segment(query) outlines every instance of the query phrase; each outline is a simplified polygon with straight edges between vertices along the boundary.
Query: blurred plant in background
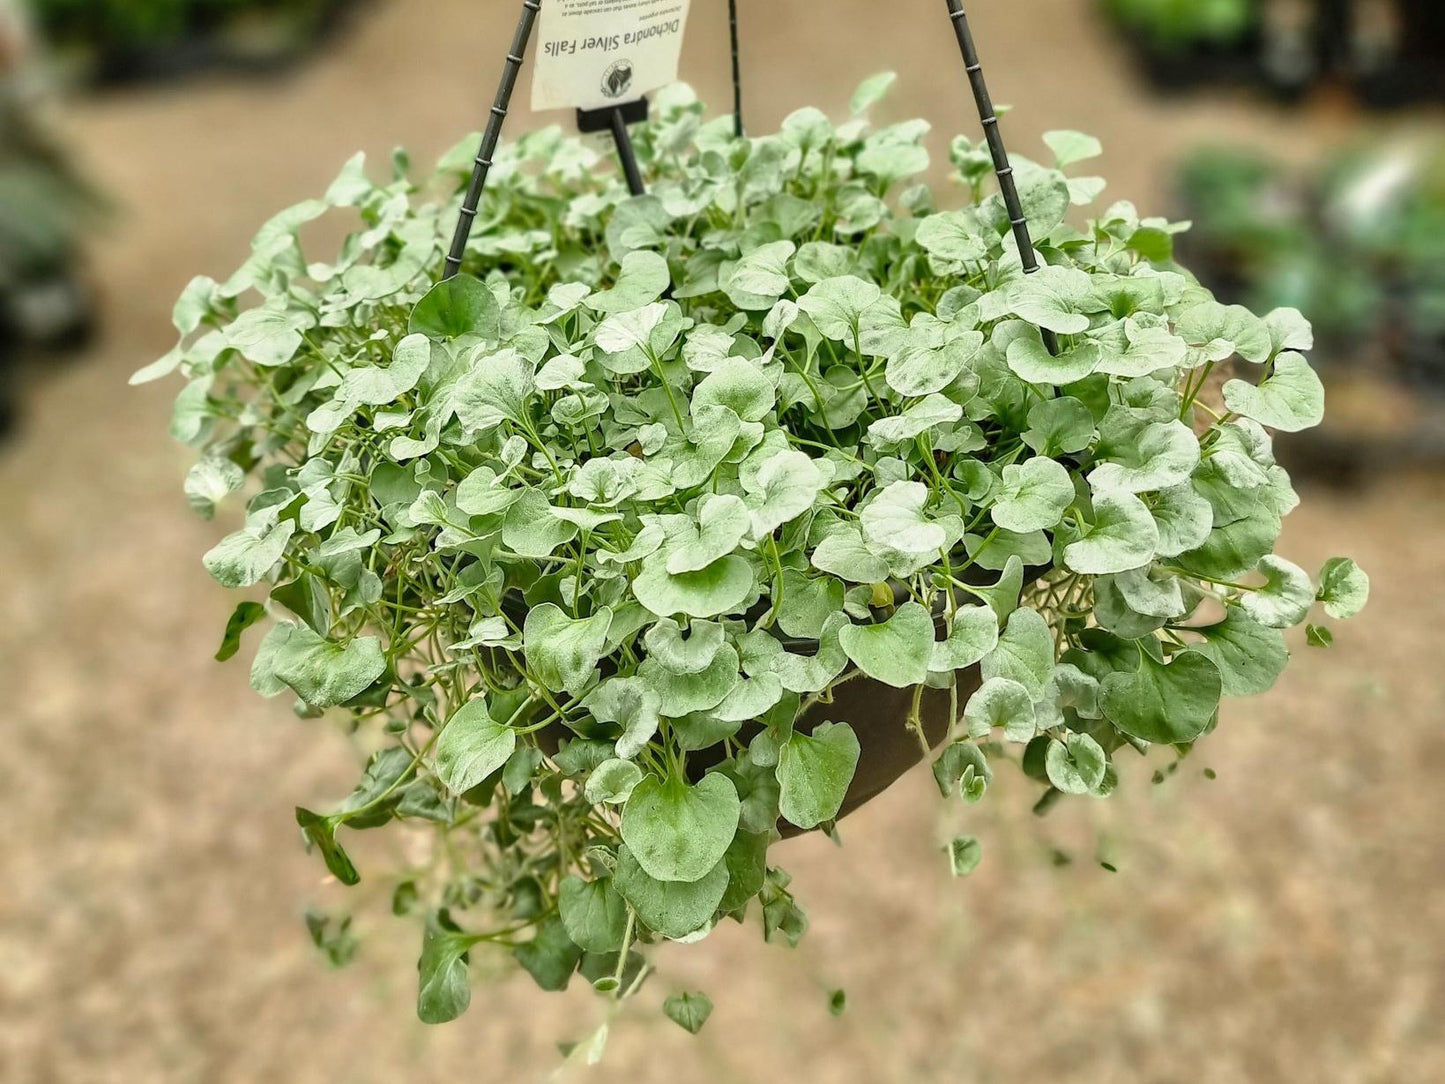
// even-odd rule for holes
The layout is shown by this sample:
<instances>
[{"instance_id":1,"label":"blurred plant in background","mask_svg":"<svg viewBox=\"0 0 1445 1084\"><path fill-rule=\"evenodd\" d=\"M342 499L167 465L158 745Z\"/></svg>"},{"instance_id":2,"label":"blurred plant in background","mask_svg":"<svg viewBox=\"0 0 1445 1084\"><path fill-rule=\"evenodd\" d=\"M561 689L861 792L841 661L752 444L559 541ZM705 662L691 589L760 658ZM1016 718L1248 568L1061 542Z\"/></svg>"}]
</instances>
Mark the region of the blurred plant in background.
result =
<instances>
[{"instance_id":1,"label":"blurred plant in background","mask_svg":"<svg viewBox=\"0 0 1445 1084\"><path fill-rule=\"evenodd\" d=\"M36 25L65 61L79 69L84 77L100 82L123 82L217 67L266 68L291 60L335 26L341 12L355 6L355 0L31 0Z\"/></svg>"},{"instance_id":2,"label":"blurred plant in background","mask_svg":"<svg viewBox=\"0 0 1445 1084\"><path fill-rule=\"evenodd\" d=\"M1180 242L1200 277L1227 298L1257 307L1293 306L1311 315L1319 338L1317 357L1326 368L1360 367L1445 394L1445 269L1439 254L1445 250L1445 142L1362 145L1301 175L1261 154L1236 148L1206 148L1195 153L1181 168L1184 211L1196 224Z\"/></svg>"},{"instance_id":3,"label":"blurred plant in background","mask_svg":"<svg viewBox=\"0 0 1445 1084\"><path fill-rule=\"evenodd\" d=\"M1170 90L1212 84L1263 85L1285 98L1295 98L1326 81L1346 81L1366 105L1393 106L1411 101L1439 99L1445 91L1441 60L1445 47L1445 11L1436 0L1101 0L1101 11L1120 30L1142 72L1157 90Z\"/></svg>"},{"instance_id":4,"label":"blurred plant in background","mask_svg":"<svg viewBox=\"0 0 1445 1084\"><path fill-rule=\"evenodd\" d=\"M1106 9L1117 22L1148 37L1155 45L1172 50L1200 43L1235 45L1245 39L1255 27L1257 16L1255 0L1105 0Z\"/></svg>"},{"instance_id":5,"label":"blurred plant in background","mask_svg":"<svg viewBox=\"0 0 1445 1084\"><path fill-rule=\"evenodd\" d=\"M94 191L77 175L41 117L45 87L34 66L31 40L23 13L12 0L0 0L0 430L6 425L14 382L9 372L21 351L34 346L51 347L74 345L90 328L91 291L77 268L81 227L99 210L100 202Z\"/></svg>"},{"instance_id":6,"label":"blurred plant in background","mask_svg":"<svg viewBox=\"0 0 1445 1084\"><path fill-rule=\"evenodd\" d=\"M1445 464L1445 263L1445 142L1437 140L1368 141L1308 169L1290 169L1264 154L1240 148L1214 147L1199 150L1181 166L1182 216L1194 219L1194 229L1177 239L1181 256L1221 299L1263 308L1296 307L1313 319L1316 335L1314 354L1329 392L1331 423L1283 444L1281 455L1293 473L1355 485L1381 476L1379 469Z\"/></svg>"}]
</instances>

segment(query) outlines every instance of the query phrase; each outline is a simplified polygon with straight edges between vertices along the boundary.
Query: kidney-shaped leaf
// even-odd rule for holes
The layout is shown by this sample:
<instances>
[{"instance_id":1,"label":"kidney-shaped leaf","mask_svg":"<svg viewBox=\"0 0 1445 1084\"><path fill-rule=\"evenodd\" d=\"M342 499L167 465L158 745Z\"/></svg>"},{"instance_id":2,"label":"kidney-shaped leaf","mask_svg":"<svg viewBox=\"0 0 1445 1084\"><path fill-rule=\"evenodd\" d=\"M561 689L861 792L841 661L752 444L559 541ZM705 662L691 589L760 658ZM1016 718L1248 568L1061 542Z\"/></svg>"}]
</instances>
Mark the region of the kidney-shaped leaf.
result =
<instances>
[{"instance_id":1,"label":"kidney-shaped leaf","mask_svg":"<svg viewBox=\"0 0 1445 1084\"><path fill-rule=\"evenodd\" d=\"M780 748L777 775L780 787L779 809L789 822L801 828L810 829L837 816L851 784L860 754L860 746L852 729L847 723L822 723L809 735L795 730Z\"/></svg>"},{"instance_id":2,"label":"kidney-shaped leaf","mask_svg":"<svg viewBox=\"0 0 1445 1084\"><path fill-rule=\"evenodd\" d=\"M500 333L500 307L495 297L483 282L471 275L458 275L438 283L418 302L411 315L409 331L436 340L456 339L471 335L494 341Z\"/></svg>"},{"instance_id":3,"label":"kidney-shaped leaf","mask_svg":"<svg viewBox=\"0 0 1445 1084\"><path fill-rule=\"evenodd\" d=\"M639 309L660 298L672 280L666 259L657 253L649 250L640 249L629 252L623 257L619 276L613 287L590 295L585 302L589 308L601 313L608 314Z\"/></svg>"},{"instance_id":4,"label":"kidney-shaped leaf","mask_svg":"<svg viewBox=\"0 0 1445 1084\"><path fill-rule=\"evenodd\" d=\"M923 513L929 494L928 487L917 481L896 481L887 486L863 509L860 518L864 538L868 543L912 555L921 555L939 550L946 543L947 535L943 527L929 520Z\"/></svg>"},{"instance_id":5,"label":"kidney-shaped leaf","mask_svg":"<svg viewBox=\"0 0 1445 1084\"><path fill-rule=\"evenodd\" d=\"M485 431L493 429L504 420L524 422L528 403L535 391L535 372L532 363L509 347L496 353L478 352L471 360L468 370L458 381L452 393L452 404L458 418L466 429Z\"/></svg>"},{"instance_id":6,"label":"kidney-shaped leaf","mask_svg":"<svg viewBox=\"0 0 1445 1084\"><path fill-rule=\"evenodd\" d=\"M1281 631L1258 624L1239 607L1230 605L1222 622L1196 630L1203 636L1203 642L1194 645L1189 649L1204 655L1214 662L1221 675L1223 694L1231 696L1257 695L1268 691L1286 667L1290 657Z\"/></svg>"},{"instance_id":7,"label":"kidney-shaped leaf","mask_svg":"<svg viewBox=\"0 0 1445 1084\"><path fill-rule=\"evenodd\" d=\"M1318 596L1328 614L1338 619L1347 619L1359 613L1368 601L1370 581L1368 576L1353 560L1336 557L1326 562L1320 574L1320 588Z\"/></svg>"},{"instance_id":8,"label":"kidney-shaped leaf","mask_svg":"<svg viewBox=\"0 0 1445 1084\"><path fill-rule=\"evenodd\" d=\"M985 681L970 698L965 707L964 717L971 737L982 740L989 737L994 728L1002 728L1008 741L1027 742L1037 732L1032 698L1027 688L1010 678L992 677Z\"/></svg>"},{"instance_id":9,"label":"kidney-shaped leaf","mask_svg":"<svg viewBox=\"0 0 1445 1084\"><path fill-rule=\"evenodd\" d=\"M753 538L761 540L772 534L778 527L808 511L831 475L831 470L825 470L807 454L795 449L784 449L762 463L755 476L744 479Z\"/></svg>"},{"instance_id":10,"label":"kidney-shaped leaf","mask_svg":"<svg viewBox=\"0 0 1445 1084\"><path fill-rule=\"evenodd\" d=\"M1186 484L1200 460L1199 442L1189 428L1176 420L1148 425L1122 448L1112 451L1108 459L1089 472L1088 480L1094 491L1099 493L1115 490L1135 493L1168 489Z\"/></svg>"},{"instance_id":11,"label":"kidney-shaped leaf","mask_svg":"<svg viewBox=\"0 0 1445 1084\"><path fill-rule=\"evenodd\" d=\"M905 688L920 684L926 679L931 664L934 647L933 622L927 610L917 602L909 601L902 606L884 623L872 625L848 625L839 630L839 641L846 654L866 675L894 687Z\"/></svg>"},{"instance_id":12,"label":"kidney-shaped leaf","mask_svg":"<svg viewBox=\"0 0 1445 1084\"><path fill-rule=\"evenodd\" d=\"M1256 621L1268 627L1280 629L1293 627L1305 619L1315 599L1315 590L1307 573L1291 562L1273 555L1262 557L1257 567L1266 577L1266 583L1255 590L1246 592L1241 601L1244 611Z\"/></svg>"},{"instance_id":13,"label":"kidney-shaped leaf","mask_svg":"<svg viewBox=\"0 0 1445 1084\"><path fill-rule=\"evenodd\" d=\"M991 511L994 523L1008 531L1022 533L1055 527L1074 499L1075 491L1067 469L1056 461L1043 457L1035 457L1020 465L1011 464L1004 467L1002 478L1003 485Z\"/></svg>"},{"instance_id":14,"label":"kidney-shaped leaf","mask_svg":"<svg viewBox=\"0 0 1445 1084\"><path fill-rule=\"evenodd\" d=\"M466 703L453 714L446 724L438 741L435 758L437 776L454 792L460 794L476 786L505 764L516 748L516 732L492 719L484 699L476 697Z\"/></svg>"},{"instance_id":15,"label":"kidney-shaped leaf","mask_svg":"<svg viewBox=\"0 0 1445 1084\"><path fill-rule=\"evenodd\" d=\"M648 875L626 844L619 848L617 870L613 879L618 891L632 907L643 926L665 937L679 939L687 937L705 926L712 920L727 890L730 875L725 859L720 861L704 876L695 882L661 881Z\"/></svg>"},{"instance_id":16,"label":"kidney-shaped leaf","mask_svg":"<svg viewBox=\"0 0 1445 1084\"><path fill-rule=\"evenodd\" d=\"M736 610L753 592L755 581L753 569L746 559L734 554L722 558L700 570L675 575L668 572L662 562L656 560L646 563L644 569L633 582L633 592L640 603L657 616L685 615L698 618L711 618Z\"/></svg>"},{"instance_id":17,"label":"kidney-shaped leaf","mask_svg":"<svg viewBox=\"0 0 1445 1084\"><path fill-rule=\"evenodd\" d=\"M722 858L737 829L741 806L734 783L726 776L715 772L692 786L676 776L663 780L652 774L635 787L624 808L621 829L623 839L645 872L655 880L693 882L703 879Z\"/></svg>"},{"instance_id":18,"label":"kidney-shaped leaf","mask_svg":"<svg viewBox=\"0 0 1445 1084\"><path fill-rule=\"evenodd\" d=\"M1177 744L1193 741L1206 730L1218 706L1222 691L1221 674L1212 661L1194 650L1179 655L1167 664L1158 663L1146 652L1140 652L1141 667L1135 672L1113 671L1102 681L1102 706L1105 716L1123 733L1150 743Z\"/></svg>"},{"instance_id":19,"label":"kidney-shaped leaf","mask_svg":"<svg viewBox=\"0 0 1445 1084\"><path fill-rule=\"evenodd\" d=\"M929 670L936 673L948 673L974 665L996 647L999 632L997 615L989 606L965 606L958 609L953 616L951 629L946 640L934 644Z\"/></svg>"},{"instance_id":20,"label":"kidney-shaped leaf","mask_svg":"<svg viewBox=\"0 0 1445 1084\"><path fill-rule=\"evenodd\" d=\"M1223 392L1225 403L1231 411L1283 432L1296 432L1319 425L1324 414L1324 388L1319 378L1302 355L1287 351L1275 359L1273 371L1262 383L1255 385L1242 380L1231 380L1224 385Z\"/></svg>"},{"instance_id":21,"label":"kidney-shaped leaf","mask_svg":"<svg viewBox=\"0 0 1445 1084\"><path fill-rule=\"evenodd\" d=\"M1017 682L1025 688L1031 697L1041 696L1053 676L1055 651L1053 635L1045 619L1035 609L1019 608L1011 613L995 647L982 659L981 670L985 680L1001 677Z\"/></svg>"},{"instance_id":22,"label":"kidney-shaped leaf","mask_svg":"<svg viewBox=\"0 0 1445 1084\"><path fill-rule=\"evenodd\" d=\"M1158 529L1148 509L1137 495L1119 491L1100 494L1094 501L1094 522L1083 538L1065 547L1064 560L1069 569L1083 574L1102 575L1128 571L1148 563L1154 555L1159 541Z\"/></svg>"},{"instance_id":23,"label":"kidney-shaped leaf","mask_svg":"<svg viewBox=\"0 0 1445 1084\"><path fill-rule=\"evenodd\" d=\"M618 953L625 934L626 904L615 888L610 877L588 882L575 875L568 875L561 883L558 899L561 919L571 941L586 951L600 953Z\"/></svg>"},{"instance_id":24,"label":"kidney-shaped leaf","mask_svg":"<svg viewBox=\"0 0 1445 1084\"><path fill-rule=\"evenodd\" d=\"M607 634L612 618L612 609L605 607L586 619L573 619L553 603L545 603L528 612L523 629L524 652L529 669L552 691L578 695L596 671L597 664L607 652Z\"/></svg>"},{"instance_id":25,"label":"kidney-shaped leaf","mask_svg":"<svg viewBox=\"0 0 1445 1084\"><path fill-rule=\"evenodd\" d=\"M1096 740L1087 734L1070 733L1064 741L1051 741L1046 752L1046 772L1052 785L1064 794L1081 795L1095 793L1104 781L1108 764L1106 755Z\"/></svg>"},{"instance_id":26,"label":"kidney-shaped leaf","mask_svg":"<svg viewBox=\"0 0 1445 1084\"><path fill-rule=\"evenodd\" d=\"M271 630L258 651L252 671L252 683L261 692L273 695L287 686L312 708L324 709L350 700L369 688L386 670L386 660L376 637L358 637L343 645L323 638L307 626L281 623Z\"/></svg>"},{"instance_id":27,"label":"kidney-shaped leaf","mask_svg":"<svg viewBox=\"0 0 1445 1084\"><path fill-rule=\"evenodd\" d=\"M238 588L250 586L260 581L281 558L296 526L293 520L283 520L269 527L248 526L224 538L203 556L203 563L209 573L225 587Z\"/></svg>"}]
</instances>

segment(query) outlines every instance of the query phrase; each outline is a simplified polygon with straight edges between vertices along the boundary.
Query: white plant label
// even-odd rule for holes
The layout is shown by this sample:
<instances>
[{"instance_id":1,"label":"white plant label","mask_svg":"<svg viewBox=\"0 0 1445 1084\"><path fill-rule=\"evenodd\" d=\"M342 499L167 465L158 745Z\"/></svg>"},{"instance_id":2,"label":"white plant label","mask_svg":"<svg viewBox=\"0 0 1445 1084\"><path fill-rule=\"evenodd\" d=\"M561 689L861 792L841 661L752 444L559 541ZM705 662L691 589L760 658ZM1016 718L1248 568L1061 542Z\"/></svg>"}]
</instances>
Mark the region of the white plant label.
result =
<instances>
[{"instance_id":1,"label":"white plant label","mask_svg":"<svg viewBox=\"0 0 1445 1084\"><path fill-rule=\"evenodd\" d=\"M543 0L532 87L532 108L537 111L568 108L598 109L636 100L644 94L675 81L690 0Z\"/></svg>"}]
</instances>

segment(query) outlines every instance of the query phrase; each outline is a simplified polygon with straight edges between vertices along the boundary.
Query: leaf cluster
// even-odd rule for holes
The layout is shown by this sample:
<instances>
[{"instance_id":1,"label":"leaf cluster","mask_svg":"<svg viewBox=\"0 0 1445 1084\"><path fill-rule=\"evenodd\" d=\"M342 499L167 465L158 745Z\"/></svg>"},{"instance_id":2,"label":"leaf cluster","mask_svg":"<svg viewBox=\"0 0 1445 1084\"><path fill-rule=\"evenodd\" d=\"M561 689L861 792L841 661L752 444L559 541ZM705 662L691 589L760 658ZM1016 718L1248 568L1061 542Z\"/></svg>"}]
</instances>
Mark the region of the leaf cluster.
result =
<instances>
[{"instance_id":1,"label":"leaf cluster","mask_svg":"<svg viewBox=\"0 0 1445 1084\"><path fill-rule=\"evenodd\" d=\"M1295 497L1268 433L1316 424L1322 404L1301 316L1223 307L1171 262L1173 226L1116 202L1078 229L1068 212L1094 202L1104 182L1064 172L1099 149L1079 133L1049 133L1050 163L1015 163L1043 269L1026 276L981 145L960 138L950 152L966 204L940 211L918 178L929 166L922 121L873 128L862 115L886 84L869 82L842 126L804 108L770 136L739 142L683 89L664 96L637 140L651 194L631 199L590 147L550 129L524 137L500 156L459 278L433 285L469 163L468 141L418 185L402 157L382 184L353 159L323 198L280 213L258 235L251 258L226 282L196 279L177 305L178 347L139 376L185 375L171 430L202 451L185 491L202 515L244 491L246 521L204 557L224 586L264 590L275 621L258 647L250 676L263 695L290 695L303 716L338 707L375 752L357 789L328 813L298 810L298 823L338 880L358 881L344 833L403 821L431 825L436 847L404 875L406 910L426 916L419 1013L437 1022L466 1008L468 963L478 951L507 951L547 990L581 976L604 993L629 993L647 973L639 948L662 939L691 940L758 904L765 938L797 943L807 919L769 855L780 825L831 827L860 760L859 727L922 727L918 719L841 719L832 693L849 680L951 692L957 719L933 770L943 794L979 801L998 762L1013 759L1054 793L1106 796L1120 755L1162 744L1184 751L1214 725L1221 696L1265 691L1287 662L1283 629L1303 622L1317 598L1338 618L1362 606L1367 582L1350 561L1331 562L1317 581L1272 551ZM302 227L338 209L362 219L330 264L302 256ZM1234 358L1245 368L1217 411L1199 398L1213 367ZM687 994L667 1011L685 1027L700 1027L709 1003ZM227 629L225 655L263 614L249 601ZM964 838L949 853L959 875L978 864L977 842Z\"/></svg>"}]
</instances>

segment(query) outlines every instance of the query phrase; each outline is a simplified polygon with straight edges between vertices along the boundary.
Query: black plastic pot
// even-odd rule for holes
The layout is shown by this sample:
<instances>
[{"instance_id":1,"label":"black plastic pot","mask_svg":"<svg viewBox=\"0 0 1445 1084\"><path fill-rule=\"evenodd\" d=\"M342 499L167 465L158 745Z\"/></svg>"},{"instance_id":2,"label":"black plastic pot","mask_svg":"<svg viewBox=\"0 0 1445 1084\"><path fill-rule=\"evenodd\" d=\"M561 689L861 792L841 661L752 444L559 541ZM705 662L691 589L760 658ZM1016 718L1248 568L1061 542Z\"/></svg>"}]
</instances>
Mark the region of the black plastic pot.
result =
<instances>
[{"instance_id":1,"label":"black plastic pot","mask_svg":"<svg viewBox=\"0 0 1445 1084\"><path fill-rule=\"evenodd\" d=\"M795 729L810 734L825 722L845 722L853 729L860 746L860 756L852 782L836 819L842 819L882 793L925 757L917 731L907 725L917 687L897 688L861 675L834 687L831 702L815 704L795 722ZM919 717L929 750L939 746L948 736L953 722L949 690L924 687L919 703ZM687 773L695 781L725 759L720 745L688 754ZM957 704L960 710L982 683L981 671L975 666L957 673ZM536 735L543 752L554 755L562 741L574 736L562 723L555 723ZM788 651L807 655L817 650L817 641L784 640ZM777 828L784 839L802 835L807 831L780 819ZM1042 567L1025 567L1024 584L1035 583L1049 569ZM962 573L969 582L992 582L976 565ZM761 727L756 723L744 723L737 736L747 742ZM895 587L896 600L901 603L908 596ZM935 617L938 630L943 631L942 614ZM524 614L519 611L512 616L520 624ZM755 620L761 612L748 615Z\"/></svg>"},{"instance_id":2,"label":"black plastic pot","mask_svg":"<svg viewBox=\"0 0 1445 1084\"><path fill-rule=\"evenodd\" d=\"M915 688L896 688L866 677L857 677L834 688L831 702L815 704L796 721L794 728L808 734L826 722L846 722L852 727L861 748L856 772L837 818L843 818L883 792L923 759L923 749L916 731L908 725ZM925 738L931 750L947 738L951 724L949 690L923 689L919 713ZM724 759L722 745L688 754L687 773L695 782ZM549 754L555 754L562 742L575 736L564 725L556 723L537 733L538 745ZM977 666L959 673L957 697L960 708L982 683ZM781 819L777 824L783 839L805 834L803 830ZM757 723L744 724L738 735L745 742L760 729Z\"/></svg>"},{"instance_id":3,"label":"black plastic pot","mask_svg":"<svg viewBox=\"0 0 1445 1084\"><path fill-rule=\"evenodd\" d=\"M923 749L914 730L907 725L915 690L895 688L871 679L857 678L834 689L832 704L818 704L800 718L795 727L808 733L824 722L838 721L850 723L860 743L860 756L856 772L838 817L843 818L883 792L923 759ZM951 724L949 691L925 688L920 704L920 716L929 748L936 747L947 738ZM977 666L958 675L958 705L962 706L982 682ZM803 834L804 830L780 820L779 829L784 839Z\"/></svg>"}]
</instances>

